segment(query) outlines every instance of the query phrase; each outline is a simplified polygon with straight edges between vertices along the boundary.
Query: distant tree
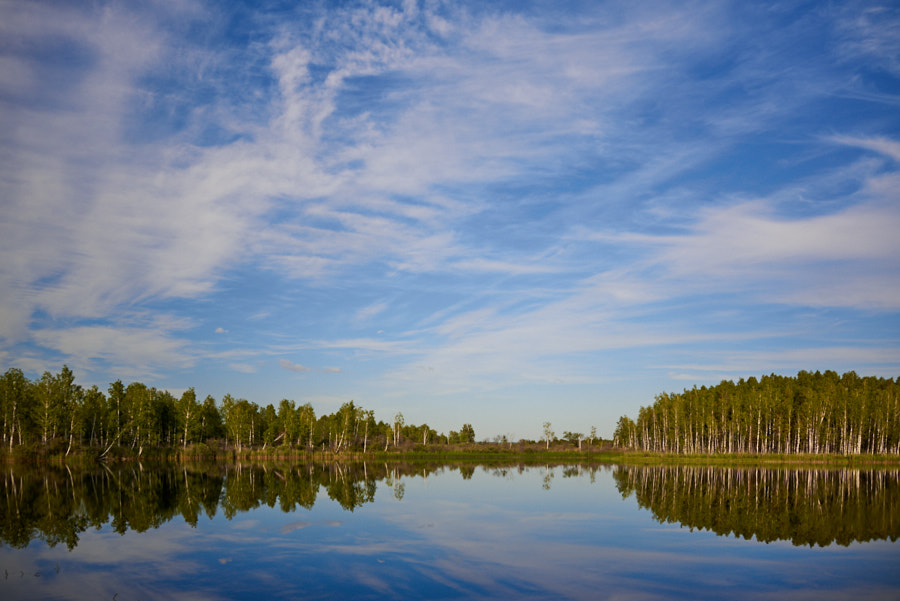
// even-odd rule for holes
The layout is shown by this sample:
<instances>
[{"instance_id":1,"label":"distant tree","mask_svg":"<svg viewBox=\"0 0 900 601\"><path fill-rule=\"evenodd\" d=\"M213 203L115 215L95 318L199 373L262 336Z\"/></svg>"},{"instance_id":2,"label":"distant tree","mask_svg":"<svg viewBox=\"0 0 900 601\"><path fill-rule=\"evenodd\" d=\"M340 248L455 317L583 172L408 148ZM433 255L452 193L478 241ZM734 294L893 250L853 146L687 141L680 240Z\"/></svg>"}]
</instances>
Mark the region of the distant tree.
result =
<instances>
[{"instance_id":1,"label":"distant tree","mask_svg":"<svg viewBox=\"0 0 900 601\"><path fill-rule=\"evenodd\" d=\"M306 440L306 444L311 449L314 445L316 420L315 411L310 403L306 403L298 408L297 413L300 424L300 433Z\"/></svg>"},{"instance_id":2,"label":"distant tree","mask_svg":"<svg viewBox=\"0 0 900 601\"><path fill-rule=\"evenodd\" d=\"M68 440L66 455L69 454L76 438L80 440L81 436L80 426L82 425L81 418L83 410L83 390L81 386L75 384L75 374L64 364L62 369L55 379L58 398L58 406L60 427Z\"/></svg>"},{"instance_id":3,"label":"distant tree","mask_svg":"<svg viewBox=\"0 0 900 601\"><path fill-rule=\"evenodd\" d=\"M393 438L393 442L395 447L399 445L401 435L401 431L405 421L403 414L399 412L394 416Z\"/></svg>"},{"instance_id":4,"label":"distant tree","mask_svg":"<svg viewBox=\"0 0 900 601\"><path fill-rule=\"evenodd\" d=\"M368 440L368 436L371 426L374 431L375 422L374 421L374 410L362 410L361 416L364 423L363 446L363 452L367 451Z\"/></svg>"},{"instance_id":5,"label":"distant tree","mask_svg":"<svg viewBox=\"0 0 900 601\"><path fill-rule=\"evenodd\" d=\"M154 392L142 383L134 382L126 386L124 403L129 414L130 435L132 448L137 448L139 457L142 453L144 446L150 444L152 431L156 422L154 414L153 400Z\"/></svg>"},{"instance_id":6,"label":"distant tree","mask_svg":"<svg viewBox=\"0 0 900 601\"><path fill-rule=\"evenodd\" d=\"M176 407L177 401L173 395L167 391L150 388L151 402L150 419L147 442L151 446L168 446L177 445L180 439L179 424Z\"/></svg>"},{"instance_id":7,"label":"distant tree","mask_svg":"<svg viewBox=\"0 0 900 601\"><path fill-rule=\"evenodd\" d=\"M83 400L83 410L80 417L82 422L79 428L87 440L87 445L92 446L105 444L106 438L106 429L105 427L108 422L108 412L107 399L101 390L95 385L85 392Z\"/></svg>"},{"instance_id":8,"label":"distant tree","mask_svg":"<svg viewBox=\"0 0 900 601\"><path fill-rule=\"evenodd\" d=\"M549 449L549 445L552 439L554 438L555 434L552 429L551 423L552 422L548 421L543 423L543 431L544 437L546 444L546 448Z\"/></svg>"},{"instance_id":9,"label":"distant tree","mask_svg":"<svg viewBox=\"0 0 900 601\"><path fill-rule=\"evenodd\" d=\"M109 409L107 431L108 429L110 443L114 444L119 441L122 433L123 417L122 413L125 406L125 387L121 380L117 380L110 384L108 390L108 405Z\"/></svg>"},{"instance_id":10,"label":"distant tree","mask_svg":"<svg viewBox=\"0 0 900 601\"><path fill-rule=\"evenodd\" d=\"M226 435L226 446L230 438L232 445L238 446L240 428L235 410L236 405L236 401L230 394L226 393L222 400L222 415L223 423Z\"/></svg>"},{"instance_id":11,"label":"distant tree","mask_svg":"<svg viewBox=\"0 0 900 601\"><path fill-rule=\"evenodd\" d=\"M636 426L633 420L623 415L618 421L613 437L613 445L620 447L634 447L636 444Z\"/></svg>"},{"instance_id":12,"label":"distant tree","mask_svg":"<svg viewBox=\"0 0 900 601\"><path fill-rule=\"evenodd\" d=\"M330 434L333 449L338 452L346 445L353 441L349 440L354 433L359 416L354 401L344 403L330 421L332 430Z\"/></svg>"},{"instance_id":13,"label":"distant tree","mask_svg":"<svg viewBox=\"0 0 900 601\"><path fill-rule=\"evenodd\" d=\"M579 450L581 450L581 444L584 437L582 433L572 432L567 431L563 433L563 438L574 444L578 446Z\"/></svg>"},{"instance_id":14,"label":"distant tree","mask_svg":"<svg viewBox=\"0 0 900 601\"><path fill-rule=\"evenodd\" d=\"M263 426L263 449L270 445L274 445L276 437L284 431L279 421L277 413L273 405L268 403L261 415Z\"/></svg>"},{"instance_id":15,"label":"distant tree","mask_svg":"<svg viewBox=\"0 0 900 601\"><path fill-rule=\"evenodd\" d=\"M199 411L199 439L204 442L211 439L217 439L222 438L225 434L222 416L213 397L209 394L205 399Z\"/></svg>"},{"instance_id":16,"label":"distant tree","mask_svg":"<svg viewBox=\"0 0 900 601\"><path fill-rule=\"evenodd\" d=\"M0 379L0 408L2 412L4 440L11 452L17 436L18 443L22 444L25 437L23 430L23 421L31 409L29 402L31 384L20 369L10 367Z\"/></svg>"},{"instance_id":17,"label":"distant tree","mask_svg":"<svg viewBox=\"0 0 900 601\"><path fill-rule=\"evenodd\" d=\"M49 371L45 371L34 387L36 401L33 407L33 419L41 435L41 442L45 444L55 435L59 414L59 401L53 376Z\"/></svg>"},{"instance_id":18,"label":"distant tree","mask_svg":"<svg viewBox=\"0 0 900 601\"><path fill-rule=\"evenodd\" d=\"M279 404L277 415L282 429L283 436L282 445L290 446L295 443L299 444L300 432L300 422L294 402L288 399L282 399Z\"/></svg>"}]
</instances>

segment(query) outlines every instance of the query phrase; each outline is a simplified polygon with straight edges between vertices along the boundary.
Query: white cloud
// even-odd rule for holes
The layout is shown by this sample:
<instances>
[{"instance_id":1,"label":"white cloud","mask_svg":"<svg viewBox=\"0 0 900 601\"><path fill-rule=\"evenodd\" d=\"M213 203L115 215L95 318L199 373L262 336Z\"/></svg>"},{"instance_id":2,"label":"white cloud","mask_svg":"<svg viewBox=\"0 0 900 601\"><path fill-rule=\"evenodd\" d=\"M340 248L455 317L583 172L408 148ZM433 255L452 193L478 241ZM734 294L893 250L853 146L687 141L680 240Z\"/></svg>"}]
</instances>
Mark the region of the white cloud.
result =
<instances>
[{"instance_id":1,"label":"white cloud","mask_svg":"<svg viewBox=\"0 0 900 601\"><path fill-rule=\"evenodd\" d=\"M57 317L103 317L116 308L150 298L195 297L212 291L218 269L240 249L239 242L257 209L235 202L234 195L251 176L245 163L231 148L218 152L215 167L178 168L188 154L148 143L138 153L123 143L124 129L138 92L137 77L170 56L163 51L165 35L153 28L153 22L133 18L123 11L111 10L100 16L87 11L58 11L31 5L11 36L44 44L48 31L54 31L92 59L76 67L70 86L62 90L40 90L43 102L15 107L14 143L18 151L5 163L4 180L13 183L5 192L7 218L0 229L4 256L17 256L16 263L6 263L4 279L15 298L5 300L20 317L42 309Z\"/></svg>"},{"instance_id":2,"label":"white cloud","mask_svg":"<svg viewBox=\"0 0 900 601\"><path fill-rule=\"evenodd\" d=\"M732 293L738 290L756 300L814 306L853 307L894 310L900 307L900 239L895 234L900 228L900 211L896 202L896 194L878 178L869 181L869 190L876 198L829 214L806 217L779 216L771 202L762 200L709 208L701 212L685 233L673 235L627 234L596 235L593 239L641 248L648 258L634 264L625 278L633 286L651 286L657 293L665 289L668 296L686 296L693 293L709 292ZM897 183L895 175L887 180Z\"/></svg>"},{"instance_id":3,"label":"white cloud","mask_svg":"<svg viewBox=\"0 0 900 601\"><path fill-rule=\"evenodd\" d=\"M169 332L133 327L99 326L81 326L62 329L43 329L32 332L37 345L62 353L70 365L87 369L96 369L94 361L101 361L106 364L106 369L113 374L135 377L143 375L154 375L159 369L176 367L180 368L191 367L195 360L195 354L184 341L174 337Z\"/></svg>"},{"instance_id":4,"label":"white cloud","mask_svg":"<svg viewBox=\"0 0 900 601\"><path fill-rule=\"evenodd\" d=\"M647 25L574 36L543 32L524 20L484 16L456 50L434 44L408 24L417 11L400 12L381 7L334 11L325 16L340 44L283 35L273 40L271 66L278 79L280 94L269 107L273 116L268 125L238 123L252 136L217 149L192 147L179 135L142 147L138 155L122 142L122 129L142 92L136 77L174 59L169 68L191 70L170 53L162 28L119 11L104 15L103 31L97 33L97 15L77 11L61 15L34 7L9 35L26 36L57 29L98 57L68 95L74 112L28 111L17 133L19 146L37 145L38 152L20 155L9 167L20 173L4 237L19 259L13 273L4 278L8 294L2 310L13 317L3 323L22 323L38 308L60 317L101 317L121 305L150 299L193 298L214 294L220 273L237 260L260 254L266 264L288 276L322 278L352 266L383 260L395 269L418 272L448 269L539 273L549 268L499 258L487 259L462 246L452 232L454 219L482 210L478 203L444 202L433 194L435 187L509 179L560 149L554 139L587 116L559 109L598 92L611 93L610 82L640 71L659 60L635 46L647 32ZM408 76L414 85L390 93L378 108L396 112L387 119L338 113L341 94L352 89L354 77L393 74ZM274 198L282 198L303 227L263 223ZM670 22L667 29L651 26L656 35L687 40L687 33ZM310 76L310 61L331 68L324 82ZM446 23L427 11L424 17L446 34ZM4 334L21 340L27 330L8 326ZM229 106L201 107L211 114L228 113ZM415 202L397 201L396 194L419 194ZM48 227L47 212L62 219ZM187 47L192 59L206 50ZM32 72L22 61L15 69ZM362 167L343 168L348 160ZM200 63L213 61L207 52ZM443 66L437 78L433 66Z\"/></svg>"},{"instance_id":5,"label":"white cloud","mask_svg":"<svg viewBox=\"0 0 900 601\"><path fill-rule=\"evenodd\" d=\"M839 144L870 150L891 158L895 161L900 162L900 142L888 138L882 137L865 138L846 136L834 136L829 139Z\"/></svg>"},{"instance_id":6,"label":"white cloud","mask_svg":"<svg viewBox=\"0 0 900 601\"><path fill-rule=\"evenodd\" d=\"M697 358L706 358L706 362L678 363L659 365L660 369L678 370L670 378L700 382L719 381L723 379L734 380L775 372L779 373L794 374L802 370L820 371L834 369L840 373L854 369L865 368L865 374L893 378L896 365L900 362L900 349L889 346L877 345L856 346L852 345L829 345L758 351L748 351L732 350L705 357L700 353Z\"/></svg>"},{"instance_id":7,"label":"white cloud","mask_svg":"<svg viewBox=\"0 0 900 601\"><path fill-rule=\"evenodd\" d=\"M388 304L384 302L380 302L364 307L357 311L355 317L357 321L367 321L373 317L383 312L388 308Z\"/></svg>"},{"instance_id":8,"label":"white cloud","mask_svg":"<svg viewBox=\"0 0 900 601\"><path fill-rule=\"evenodd\" d=\"M324 10L313 18L254 30L260 43L238 49L179 38L191 20L208 21L199 4L175 19L116 7L102 13L29 4L0 18L0 34L22 46L62 39L83 59L61 67L10 52L0 67L0 83L16 101L4 106L0 167L4 216L0 228L0 333L4 346L31 341L70 357L153 368L210 359L242 374L258 371L254 359L301 352L313 365L329 365L337 354L388 365L387 388L398 382L422 392L502 388L519 382L594 381L596 354L747 337L740 327L697 328L672 306L712 292L714 308L742 311L753 303L895 311L900 305L898 181L891 170L900 155L897 142L883 136L802 134L829 153L838 145L873 151L855 177L829 165L829 174L789 183L765 182L745 193L737 179L703 170L743 144L746 133L761 141L843 79L794 65L789 77L770 69L769 33L743 45L760 30L727 23L718 4L680 9L634 6L542 21L539 9L519 15L489 7L384 7L368 4ZM280 320L277 333L235 334L191 347L186 338L244 318L219 311L249 312L258 326ZM132 314L172 306L216 306L193 323L158 323ZM867 14L843 50L889 56L889 35L860 46L877 22ZM225 303L247 273L262 269L260 289L240 291L259 305ZM356 331L368 321L397 335L368 338ZM339 368L309 368L282 358L285 371L338 373ZM220 128L231 142L201 143L204 130ZM281 337L302 341L287 349L267 344ZM225 337L245 350L221 351Z\"/></svg>"},{"instance_id":9,"label":"white cloud","mask_svg":"<svg viewBox=\"0 0 900 601\"><path fill-rule=\"evenodd\" d=\"M879 6L867 6L847 5L843 10L837 23L838 30L842 35L836 54L839 59L850 61L861 59L872 66L889 71L895 75L900 74L900 12L889 3Z\"/></svg>"},{"instance_id":10,"label":"white cloud","mask_svg":"<svg viewBox=\"0 0 900 601\"><path fill-rule=\"evenodd\" d=\"M299 373L304 373L310 371L311 369L298 363L294 363L286 359L281 359L279 362L279 366L283 369L294 372Z\"/></svg>"},{"instance_id":11,"label":"white cloud","mask_svg":"<svg viewBox=\"0 0 900 601\"><path fill-rule=\"evenodd\" d=\"M553 273L559 271L559 267L538 262L529 262L515 263L510 261L496 260L478 257L479 258L465 259L453 262L452 266L456 269L468 272L475 272L496 273L514 275L541 274Z\"/></svg>"}]
</instances>

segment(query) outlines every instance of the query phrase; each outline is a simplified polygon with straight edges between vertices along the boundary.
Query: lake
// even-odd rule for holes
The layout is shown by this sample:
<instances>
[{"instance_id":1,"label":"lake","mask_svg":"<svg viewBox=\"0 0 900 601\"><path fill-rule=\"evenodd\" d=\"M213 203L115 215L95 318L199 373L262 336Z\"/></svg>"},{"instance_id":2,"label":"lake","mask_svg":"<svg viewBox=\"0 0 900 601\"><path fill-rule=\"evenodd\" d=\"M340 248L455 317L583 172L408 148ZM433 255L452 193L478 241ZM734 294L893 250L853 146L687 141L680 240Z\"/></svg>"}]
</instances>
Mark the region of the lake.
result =
<instances>
[{"instance_id":1,"label":"lake","mask_svg":"<svg viewBox=\"0 0 900 601\"><path fill-rule=\"evenodd\" d=\"M838 470L598 465L387 463L220 464L159 467L131 462L86 470L56 467L5 466L0 473L0 599L81 599L121 601L251 599L806 599L900 599L900 470Z\"/></svg>"}]
</instances>

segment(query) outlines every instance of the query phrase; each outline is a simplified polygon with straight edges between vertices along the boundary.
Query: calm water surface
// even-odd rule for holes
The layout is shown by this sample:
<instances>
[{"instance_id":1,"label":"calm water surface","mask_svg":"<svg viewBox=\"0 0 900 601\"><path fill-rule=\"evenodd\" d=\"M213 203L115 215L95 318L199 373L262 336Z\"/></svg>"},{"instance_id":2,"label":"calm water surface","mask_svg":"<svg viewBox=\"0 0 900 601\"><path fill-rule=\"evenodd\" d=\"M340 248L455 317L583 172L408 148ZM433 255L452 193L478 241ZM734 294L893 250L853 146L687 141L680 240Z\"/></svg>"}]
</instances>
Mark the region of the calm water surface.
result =
<instances>
[{"instance_id":1,"label":"calm water surface","mask_svg":"<svg viewBox=\"0 0 900 601\"><path fill-rule=\"evenodd\" d=\"M0 472L0 599L88 599L97 600L334 599L900 599L900 473L896 470L757 470L695 467L400 465L370 463L355 465L192 466L186 469L127 465L85 472L55 468L36 472L17 467Z\"/></svg>"}]
</instances>

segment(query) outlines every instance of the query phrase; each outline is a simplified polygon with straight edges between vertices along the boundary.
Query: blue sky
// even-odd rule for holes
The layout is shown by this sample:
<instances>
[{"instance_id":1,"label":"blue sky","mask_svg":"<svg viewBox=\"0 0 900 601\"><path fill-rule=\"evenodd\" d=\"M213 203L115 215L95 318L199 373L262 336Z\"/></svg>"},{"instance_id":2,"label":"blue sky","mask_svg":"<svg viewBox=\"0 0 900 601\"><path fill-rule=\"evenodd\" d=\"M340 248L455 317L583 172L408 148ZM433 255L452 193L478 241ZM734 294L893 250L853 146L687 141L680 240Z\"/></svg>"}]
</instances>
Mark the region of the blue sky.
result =
<instances>
[{"instance_id":1,"label":"blue sky","mask_svg":"<svg viewBox=\"0 0 900 601\"><path fill-rule=\"evenodd\" d=\"M177 392L191 386L218 399L227 392L264 405L287 397L329 413L351 398L387 421L396 413L446 432L472 422L478 436L540 437L541 425L610 436L619 415L634 414L661 392L762 374L832 369L894 378L900 369L900 8L889 2L257 2L65 2L3 2L0 18L0 362L35 376L68 363L82 385L138 381Z\"/></svg>"}]
</instances>

